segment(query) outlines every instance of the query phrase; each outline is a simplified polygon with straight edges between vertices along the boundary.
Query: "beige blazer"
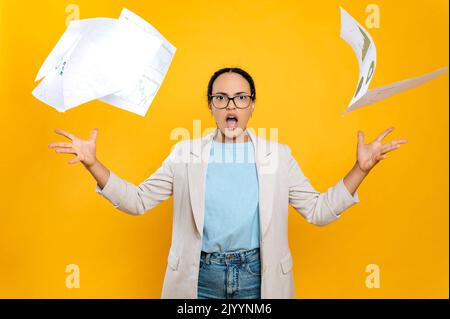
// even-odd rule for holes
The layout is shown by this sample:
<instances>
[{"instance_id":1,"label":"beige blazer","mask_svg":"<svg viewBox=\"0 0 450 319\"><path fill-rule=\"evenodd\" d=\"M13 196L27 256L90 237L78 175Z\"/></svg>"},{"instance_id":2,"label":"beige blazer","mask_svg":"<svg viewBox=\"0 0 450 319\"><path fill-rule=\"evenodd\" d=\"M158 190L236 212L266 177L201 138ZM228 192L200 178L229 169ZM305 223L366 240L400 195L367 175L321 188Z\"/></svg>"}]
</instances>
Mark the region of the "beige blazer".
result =
<instances>
[{"instance_id":1,"label":"beige blazer","mask_svg":"<svg viewBox=\"0 0 450 319\"><path fill-rule=\"evenodd\" d=\"M96 184L96 192L106 198L115 208L133 215L142 215L173 194L173 230L161 298L197 298L197 289L203 230L205 179L210 150L213 139L219 131L217 127L213 132L202 138L181 141L175 144L170 153L157 170L137 187L111 171L107 183L102 189ZM317 225L325 225L338 219L342 212L359 201L357 192L351 195L341 179L326 191L321 193L315 190L293 157L289 146L256 136L251 130L246 129L254 146L259 188L260 236L261 276L261 298L295 298L295 291L292 268L292 258L288 241L288 204L292 205L308 222Z\"/></svg>"}]
</instances>

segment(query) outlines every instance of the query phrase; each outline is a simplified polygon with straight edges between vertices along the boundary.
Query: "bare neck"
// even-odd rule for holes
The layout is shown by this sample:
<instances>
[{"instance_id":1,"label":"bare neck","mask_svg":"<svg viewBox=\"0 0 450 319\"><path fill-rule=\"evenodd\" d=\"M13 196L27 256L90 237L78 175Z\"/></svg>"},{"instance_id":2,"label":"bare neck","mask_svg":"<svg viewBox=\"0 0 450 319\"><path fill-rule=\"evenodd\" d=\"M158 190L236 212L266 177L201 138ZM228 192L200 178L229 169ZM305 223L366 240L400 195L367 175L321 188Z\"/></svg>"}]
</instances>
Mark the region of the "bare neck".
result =
<instances>
[{"instance_id":1,"label":"bare neck","mask_svg":"<svg viewBox=\"0 0 450 319\"><path fill-rule=\"evenodd\" d=\"M249 136L245 129L240 135L230 138L226 136L225 135L220 129L218 129L218 133L216 139L214 139L218 142L227 143L237 143L248 142L249 140Z\"/></svg>"}]
</instances>

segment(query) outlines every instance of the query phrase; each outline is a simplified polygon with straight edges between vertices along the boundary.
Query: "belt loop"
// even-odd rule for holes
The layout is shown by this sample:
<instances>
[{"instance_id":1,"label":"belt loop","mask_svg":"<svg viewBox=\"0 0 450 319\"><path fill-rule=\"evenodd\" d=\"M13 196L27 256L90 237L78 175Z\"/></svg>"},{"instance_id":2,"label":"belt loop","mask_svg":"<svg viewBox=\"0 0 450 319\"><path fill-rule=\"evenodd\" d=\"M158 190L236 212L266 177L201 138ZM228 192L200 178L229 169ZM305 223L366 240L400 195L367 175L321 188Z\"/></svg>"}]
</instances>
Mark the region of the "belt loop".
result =
<instances>
[{"instance_id":1,"label":"belt loop","mask_svg":"<svg viewBox=\"0 0 450 319\"><path fill-rule=\"evenodd\" d=\"M210 259L211 253L207 253L205 259L206 264L210 264Z\"/></svg>"},{"instance_id":2,"label":"belt loop","mask_svg":"<svg viewBox=\"0 0 450 319\"><path fill-rule=\"evenodd\" d=\"M246 252L242 251L240 253L241 263L244 264L246 262L245 253Z\"/></svg>"}]
</instances>

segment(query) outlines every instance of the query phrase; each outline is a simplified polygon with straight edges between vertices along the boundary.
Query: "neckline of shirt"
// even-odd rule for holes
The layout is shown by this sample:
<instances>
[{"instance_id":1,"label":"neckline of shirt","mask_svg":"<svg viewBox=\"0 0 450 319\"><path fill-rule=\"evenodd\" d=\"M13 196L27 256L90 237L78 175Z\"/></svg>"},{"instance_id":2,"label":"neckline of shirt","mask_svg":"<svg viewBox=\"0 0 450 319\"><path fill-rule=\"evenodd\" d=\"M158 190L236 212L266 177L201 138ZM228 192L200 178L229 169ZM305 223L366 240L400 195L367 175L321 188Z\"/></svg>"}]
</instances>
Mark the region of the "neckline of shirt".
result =
<instances>
[{"instance_id":1,"label":"neckline of shirt","mask_svg":"<svg viewBox=\"0 0 450 319\"><path fill-rule=\"evenodd\" d=\"M214 144L219 146L222 145L226 147L239 146L243 146L247 145L252 142L250 141L241 142L235 143L226 143L214 140Z\"/></svg>"}]
</instances>

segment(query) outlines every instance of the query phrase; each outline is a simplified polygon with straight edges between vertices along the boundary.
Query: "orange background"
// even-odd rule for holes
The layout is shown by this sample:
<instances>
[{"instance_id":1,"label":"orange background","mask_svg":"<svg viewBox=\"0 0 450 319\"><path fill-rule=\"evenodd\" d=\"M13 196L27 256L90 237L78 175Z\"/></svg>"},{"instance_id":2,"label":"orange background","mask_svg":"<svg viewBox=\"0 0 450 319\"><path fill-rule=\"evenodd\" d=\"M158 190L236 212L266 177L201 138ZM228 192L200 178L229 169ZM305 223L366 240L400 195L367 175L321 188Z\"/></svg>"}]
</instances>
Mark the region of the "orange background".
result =
<instances>
[{"instance_id":1,"label":"orange background","mask_svg":"<svg viewBox=\"0 0 450 319\"><path fill-rule=\"evenodd\" d=\"M193 120L201 120L202 129L215 126L205 101L207 82L214 71L224 66L240 66L255 78L258 98L255 111L248 128L279 128L279 142L288 143L304 172L318 190L324 191L345 175L355 162L357 130L362 128L369 142L391 125L397 128L385 139L406 138L410 141L378 165L358 189L361 202L347 211L340 220L323 228L310 225L291 207L289 218L289 238L294 261L294 276L298 298L449 298L448 190L448 73L422 86L341 117L356 87L358 67L352 48L339 36L340 24L339 5L363 24L366 18L367 1L80 1L0 1L0 107L1 147L0 298L159 298L171 239L172 198L140 218L116 210L95 192L95 182L81 164L66 164L74 155L57 154L46 146L51 142L67 140L52 131L58 127L86 139L94 127L99 127L97 156L105 165L130 182L138 184L157 169L175 142L168 137L174 128L183 127L193 132ZM38 69L65 29L66 6L73 3L79 6L80 18L117 17L124 6L151 22L178 50L158 95L144 118L95 100L62 114L35 99L31 94ZM371 88L430 72L448 64L448 1L386 1L375 1L380 9L380 29L368 29L377 47L378 62ZM67 264L77 264L80 268L80 289L68 289L65 285ZM368 289L365 285L367 264L377 264L380 268L380 289Z\"/></svg>"}]
</instances>

